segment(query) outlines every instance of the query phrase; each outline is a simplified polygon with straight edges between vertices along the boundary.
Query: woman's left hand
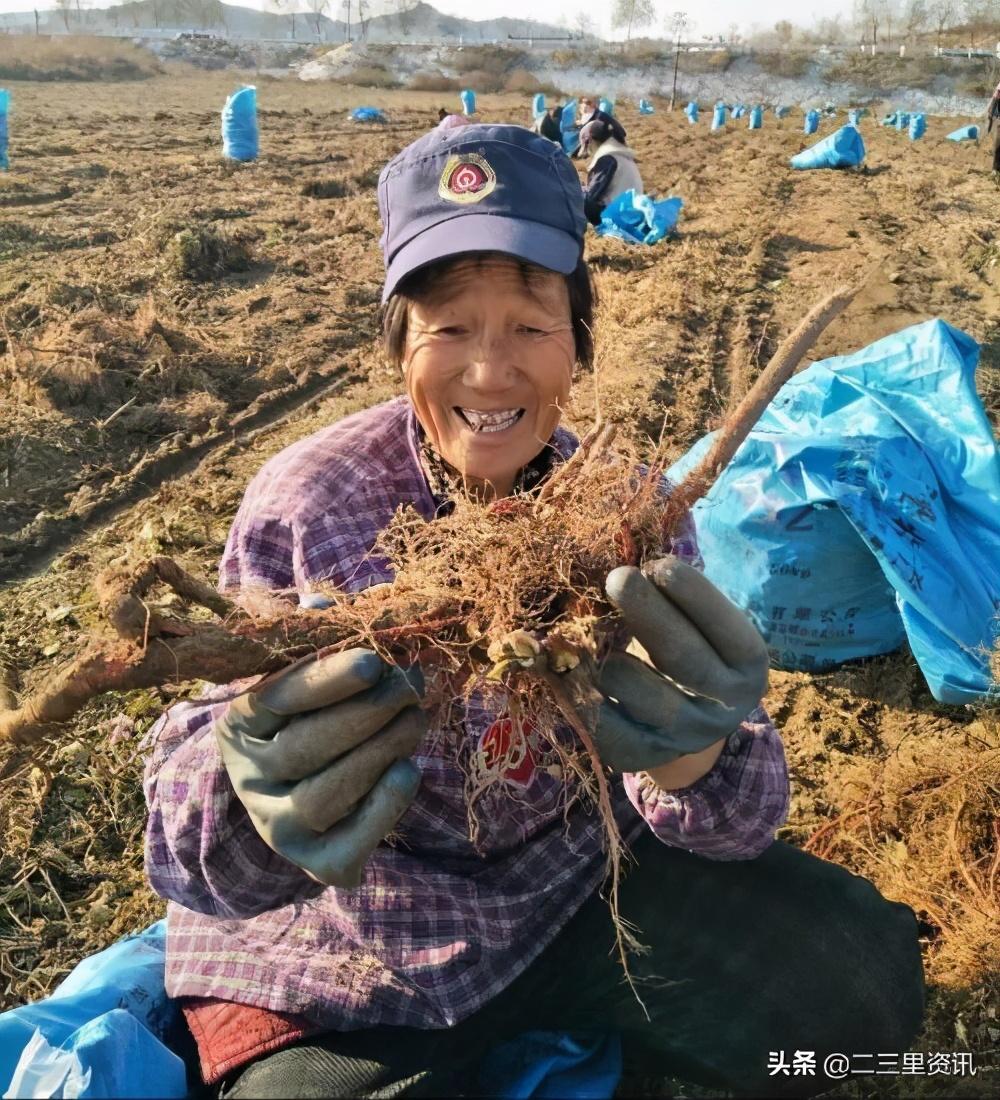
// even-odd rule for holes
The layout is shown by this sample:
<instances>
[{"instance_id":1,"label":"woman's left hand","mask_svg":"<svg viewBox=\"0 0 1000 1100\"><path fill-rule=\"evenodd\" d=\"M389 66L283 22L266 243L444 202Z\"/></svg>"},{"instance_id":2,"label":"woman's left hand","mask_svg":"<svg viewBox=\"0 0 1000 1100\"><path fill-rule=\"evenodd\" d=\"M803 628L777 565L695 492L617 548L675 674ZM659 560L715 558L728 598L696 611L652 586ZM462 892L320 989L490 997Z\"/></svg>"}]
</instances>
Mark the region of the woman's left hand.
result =
<instances>
[{"instance_id":1,"label":"woman's left hand","mask_svg":"<svg viewBox=\"0 0 1000 1100\"><path fill-rule=\"evenodd\" d=\"M622 651L613 651L600 669L598 686L604 697L594 741L603 762L620 771L647 771L686 755L700 753L731 734L759 702L767 688L768 660L764 642L745 614L693 567L670 555L647 564L641 569L625 566L611 571L606 582L607 595L623 616L625 626L648 654L650 664Z\"/></svg>"}]
</instances>

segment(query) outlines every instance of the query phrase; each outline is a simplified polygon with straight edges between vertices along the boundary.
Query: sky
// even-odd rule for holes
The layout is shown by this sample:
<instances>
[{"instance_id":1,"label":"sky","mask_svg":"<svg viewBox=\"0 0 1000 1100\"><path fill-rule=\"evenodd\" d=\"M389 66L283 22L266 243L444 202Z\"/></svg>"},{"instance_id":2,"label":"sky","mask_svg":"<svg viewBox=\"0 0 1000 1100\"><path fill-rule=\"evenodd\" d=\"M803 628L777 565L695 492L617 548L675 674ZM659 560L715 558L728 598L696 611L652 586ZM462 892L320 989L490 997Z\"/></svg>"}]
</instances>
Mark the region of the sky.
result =
<instances>
[{"instance_id":1,"label":"sky","mask_svg":"<svg viewBox=\"0 0 1000 1100\"><path fill-rule=\"evenodd\" d=\"M745 32L755 25L765 29L782 19L809 23L820 17L842 12L846 18L851 10L849 0L814 0L808 7L799 0L716 0L710 5L689 0L656 0L659 25L651 28L651 32L663 33L664 21L672 11L685 10L692 20L695 35L726 33L734 22ZM427 0L442 12L471 19L489 19L505 15L515 18L536 18L555 23L564 15L570 22L582 6L596 17L600 7L612 5L587 5L584 0L549 0L541 4L536 0ZM53 8L52 0L0 0L0 13ZM271 10L266 0L241 0L243 6ZM108 7L107 0L84 0L86 6ZM337 17L340 0L331 0L331 16ZM611 36L610 24L606 22L600 29L603 34ZM376 0L372 7L387 7Z\"/></svg>"}]
</instances>

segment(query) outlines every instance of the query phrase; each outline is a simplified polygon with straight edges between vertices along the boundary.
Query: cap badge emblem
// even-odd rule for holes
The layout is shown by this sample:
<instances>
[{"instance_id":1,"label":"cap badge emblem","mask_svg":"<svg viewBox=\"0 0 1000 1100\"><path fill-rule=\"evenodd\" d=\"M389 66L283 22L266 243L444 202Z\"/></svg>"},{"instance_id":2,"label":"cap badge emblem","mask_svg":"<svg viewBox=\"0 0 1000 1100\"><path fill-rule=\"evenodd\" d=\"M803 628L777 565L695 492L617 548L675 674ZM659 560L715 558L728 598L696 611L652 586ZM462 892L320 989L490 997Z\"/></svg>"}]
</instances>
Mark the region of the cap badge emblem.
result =
<instances>
[{"instance_id":1,"label":"cap badge emblem","mask_svg":"<svg viewBox=\"0 0 1000 1100\"><path fill-rule=\"evenodd\" d=\"M484 157L472 153L452 155L445 166L440 179L438 193L443 200L461 204L479 203L495 190L497 179L494 170Z\"/></svg>"}]
</instances>

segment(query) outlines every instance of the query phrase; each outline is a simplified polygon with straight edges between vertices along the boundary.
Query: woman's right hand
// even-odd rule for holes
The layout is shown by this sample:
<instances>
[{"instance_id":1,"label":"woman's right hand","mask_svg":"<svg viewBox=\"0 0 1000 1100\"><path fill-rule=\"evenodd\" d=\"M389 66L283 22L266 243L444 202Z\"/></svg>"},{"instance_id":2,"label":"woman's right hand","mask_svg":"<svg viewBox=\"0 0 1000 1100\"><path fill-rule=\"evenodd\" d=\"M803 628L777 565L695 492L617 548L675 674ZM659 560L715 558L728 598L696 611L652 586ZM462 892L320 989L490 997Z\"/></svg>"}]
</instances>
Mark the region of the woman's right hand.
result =
<instances>
[{"instance_id":1,"label":"woman's right hand","mask_svg":"<svg viewBox=\"0 0 1000 1100\"><path fill-rule=\"evenodd\" d=\"M266 844L322 884L350 888L359 885L366 860L414 800L421 775L409 758L427 732L426 716L417 706L424 687L418 667L407 672L386 663L370 650L359 648L296 664L233 701L213 728L236 793Z\"/></svg>"}]
</instances>

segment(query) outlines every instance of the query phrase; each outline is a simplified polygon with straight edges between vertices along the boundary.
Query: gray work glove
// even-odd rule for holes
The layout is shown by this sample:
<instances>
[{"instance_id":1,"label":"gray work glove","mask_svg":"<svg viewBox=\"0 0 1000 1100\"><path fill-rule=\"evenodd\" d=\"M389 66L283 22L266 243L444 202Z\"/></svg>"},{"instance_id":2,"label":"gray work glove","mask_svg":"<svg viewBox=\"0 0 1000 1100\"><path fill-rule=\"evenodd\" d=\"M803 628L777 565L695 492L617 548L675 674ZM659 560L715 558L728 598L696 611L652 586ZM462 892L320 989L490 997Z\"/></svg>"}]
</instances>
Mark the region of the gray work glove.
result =
<instances>
[{"instance_id":1,"label":"gray work glove","mask_svg":"<svg viewBox=\"0 0 1000 1100\"><path fill-rule=\"evenodd\" d=\"M237 795L266 844L321 883L343 887L358 886L366 859L396 824L415 797L421 776L409 758L427 730L426 717L416 706L424 688L418 668L407 672L383 662L373 651L359 648L300 663L232 701L214 728L225 765Z\"/></svg>"},{"instance_id":2,"label":"gray work glove","mask_svg":"<svg viewBox=\"0 0 1000 1100\"><path fill-rule=\"evenodd\" d=\"M599 671L598 686L603 697L594 741L603 762L620 771L642 771L704 749L732 733L759 702L767 688L768 660L764 642L748 618L699 571L670 555L646 564L642 570L625 566L611 571L606 582L607 595L623 615L625 627L647 653L652 666L627 652L613 651Z\"/></svg>"}]
</instances>

